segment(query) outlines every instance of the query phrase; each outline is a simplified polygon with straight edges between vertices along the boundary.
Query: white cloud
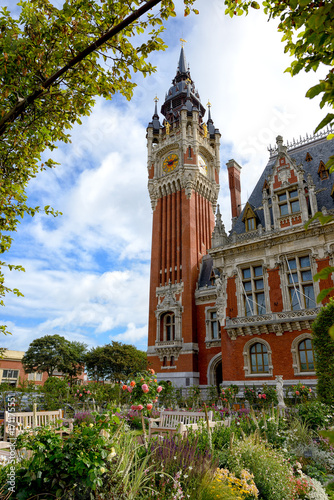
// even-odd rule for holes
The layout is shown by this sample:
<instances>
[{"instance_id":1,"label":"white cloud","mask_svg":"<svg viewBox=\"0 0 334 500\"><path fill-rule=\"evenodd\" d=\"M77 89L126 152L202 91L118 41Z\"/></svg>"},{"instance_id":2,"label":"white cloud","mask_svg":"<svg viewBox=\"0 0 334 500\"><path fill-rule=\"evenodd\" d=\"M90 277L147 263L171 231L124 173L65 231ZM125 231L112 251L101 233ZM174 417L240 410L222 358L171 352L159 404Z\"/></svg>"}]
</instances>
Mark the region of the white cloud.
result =
<instances>
[{"instance_id":1,"label":"white cloud","mask_svg":"<svg viewBox=\"0 0 334 500\"><path fill-rule=\"evenodd\" d=\"M147 188L147 156L145 130L154 110L153 97L158 94L161 104L175 74L180 50L178 38L188 39L185 49L191 73L205 106L209 98L212 104L212 116L221 133L221 190L219 201L225 226L230 227L230 204L225 163L232 157L242 165L242 202L246 201L268 159L267 145L273 144L278 133L290 140L313 130L322 116L317 103L304 98L306 90L317 82L318 76L311 73L294 77L283 73L290 61L284 50L274 20L268 23L262 12L251 12L247 18L228 19L224 14L224 0L198 1L200 15L183 18L181 3L176 5L180 17L168 23L166 37L171 46L168 50L152 55L151 59L158 67L158 71L146 79L136 75L138 86L130 103L118 96L111 103L98 99L92 114L83 119L83 125L73 127L71 145L61 145L51 156L62 165L40 174L30 184L29 193L32 204L50 204L64 213L58 219L37 215L34 220L25 220L19 229L11 252L6 256L8 261L21 263L26 267L27 273L8 273L8 285L18 286L26 296L22 299L7 297L3 318L15 335L4 339L3 345L24 350L33 338L52 333L60 333L69 338L97 346L113 340L133 343L144 348L147 332L149 267L152 213Z\"/></svg>"}]
</instances>

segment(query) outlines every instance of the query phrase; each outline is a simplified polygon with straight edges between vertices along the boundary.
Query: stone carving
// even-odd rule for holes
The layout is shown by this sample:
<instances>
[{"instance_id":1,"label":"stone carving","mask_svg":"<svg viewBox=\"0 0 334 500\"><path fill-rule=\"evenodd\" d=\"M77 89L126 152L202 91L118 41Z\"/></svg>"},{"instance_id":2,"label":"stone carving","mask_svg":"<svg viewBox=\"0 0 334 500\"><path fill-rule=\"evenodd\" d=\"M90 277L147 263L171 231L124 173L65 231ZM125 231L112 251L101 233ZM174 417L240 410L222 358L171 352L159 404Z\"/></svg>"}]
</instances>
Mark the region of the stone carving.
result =
<instances>
[{"instance_id":1,"label":"stone carving","mask_svg":"<svg viewBox=\"0 0 334 500\"><path fill-rule=\"evenodd\" d=\"M283 381L283 376L281 375L277 375L276 378L276 390L278 401L278 407L281 414L284 413L286 406L284 402Z\"/></svg>"}]
</instances>

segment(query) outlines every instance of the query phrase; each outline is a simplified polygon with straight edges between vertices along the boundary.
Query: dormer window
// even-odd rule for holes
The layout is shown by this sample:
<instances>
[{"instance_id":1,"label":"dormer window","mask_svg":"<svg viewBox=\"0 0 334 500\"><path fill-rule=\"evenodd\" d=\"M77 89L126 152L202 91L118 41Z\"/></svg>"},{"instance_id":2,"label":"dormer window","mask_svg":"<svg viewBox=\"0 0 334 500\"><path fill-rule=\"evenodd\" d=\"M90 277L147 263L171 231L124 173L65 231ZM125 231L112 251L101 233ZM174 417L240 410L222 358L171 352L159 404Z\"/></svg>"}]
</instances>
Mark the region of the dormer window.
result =
<instances>
[{"instance_id":1,"label":"dormer window","mask_svg":"<svg viewBox=\"0 0 334 500\"><path fill-rule=\"evenodd\" d=\"M248 218L245 223L246 225L246 232L253 231L256 229L256 222L255 218Z\"/></svg>"},{"instance_id":2,"label":"dormer window","mask_svg":"<svg viewBox=\"0 0 334 500\"><path fill-rule=\"evenodd\" d=\"M257 227L256 226L256 216L254 211L250 204L247 202L242 220L245 224L245 228L246 232L255 231Z\"/></svg>"},{"instance_id":3,"label":"dormer window","mask_svg":"<svg viewBox=\"0 0 334 500\"><path fill-rule=\"evenodd\" d=\"M281 216L283 216L300 212L300 207L298 195L298 190L296 189L292 191L287 191L278 195L278 201L280 213Z\"/></svg>"},{"instance_id":4,"label":"dormer window","mask_svg":"<svg viewBox=\"0 0 334 500\"><path fill-rule=\"evenodd\" d=\"M326 166L323 161L320 161L319 167L318 170L318 174L321 180L325 180L328 179L329 175L328 170L326 167Z\"/></svg>"},{"instance_id":5,"label":"dormer window","mask_svg":"<svg viewBox=\"0 0 334 500\"><path fill-rule=\"evenodd\" d=\"M305 161L308 162L312 161L313 158L312 157L309 152L306 154L306 156Z\"/></svg>"}]
</instances>

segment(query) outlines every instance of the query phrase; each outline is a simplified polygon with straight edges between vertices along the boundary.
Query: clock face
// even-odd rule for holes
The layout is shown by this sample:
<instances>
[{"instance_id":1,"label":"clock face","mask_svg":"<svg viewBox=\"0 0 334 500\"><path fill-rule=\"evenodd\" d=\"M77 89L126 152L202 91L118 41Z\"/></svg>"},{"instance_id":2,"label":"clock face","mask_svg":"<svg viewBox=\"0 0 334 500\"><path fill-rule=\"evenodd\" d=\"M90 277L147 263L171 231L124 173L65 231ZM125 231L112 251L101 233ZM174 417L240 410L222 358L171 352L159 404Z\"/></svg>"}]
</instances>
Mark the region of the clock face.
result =
<instances>
[{"instance_id":1,"label":"clock face","mask_svg":"<svg viewBox=\"0 0 334 500\"><path fill-rule=\"evenodd\" d=\"M168 173L174 170L178 165L179 159L177 154L173 153L171 154L170 154L164 159L162 167L164 172L167 173Z\"/></svg>"},{"instance_id":2,"label":"clock face","mask_svg":"<svg viewBox=\"0 0 334 500\"><path fill-rule=\"evenodd\" d=\"M199 168L200 172L204 175L207 175L208 171L207 165L204 159L200 154L199 157Z\"/></svg>"}]
</instances>

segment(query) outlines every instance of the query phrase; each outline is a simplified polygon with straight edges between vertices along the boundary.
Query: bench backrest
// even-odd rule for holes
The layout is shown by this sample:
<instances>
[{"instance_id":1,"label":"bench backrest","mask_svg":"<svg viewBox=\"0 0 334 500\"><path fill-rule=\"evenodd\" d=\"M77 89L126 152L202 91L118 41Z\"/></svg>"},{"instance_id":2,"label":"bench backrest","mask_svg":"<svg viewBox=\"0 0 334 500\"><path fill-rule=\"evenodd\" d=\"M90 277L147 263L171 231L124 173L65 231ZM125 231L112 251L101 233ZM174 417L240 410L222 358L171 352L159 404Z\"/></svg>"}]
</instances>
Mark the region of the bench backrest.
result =
<instances>
[{"instance_id":1,"label":"bench backrest","mask_svg":"<svg viewBox=\"0 0 334 500\"><path fill-rule=\"evenodd\" d=\"M179 411L163 410L160 415L160 427L175 428L181 423L186 424L190 424L197 423L201 420L206 421L205 412L187 412ZM209 410L208 415L209 420L213 421L213 412Z\"/></svg>"},{"instance_id":2,"label":"bench backrest","mask_svg":"<svg viewBox=\"0 0 334 500\"><path fill-rule=\"evenodd\" d=\"M22 432L30 428L40 427L54 423L58 420L62 418L62 409L53 411L29 412L19 412L15 413L13 412L5 411L4 418L4 441L6 441L8 437L16 437Z\"/></svg>"}]
</instances>

